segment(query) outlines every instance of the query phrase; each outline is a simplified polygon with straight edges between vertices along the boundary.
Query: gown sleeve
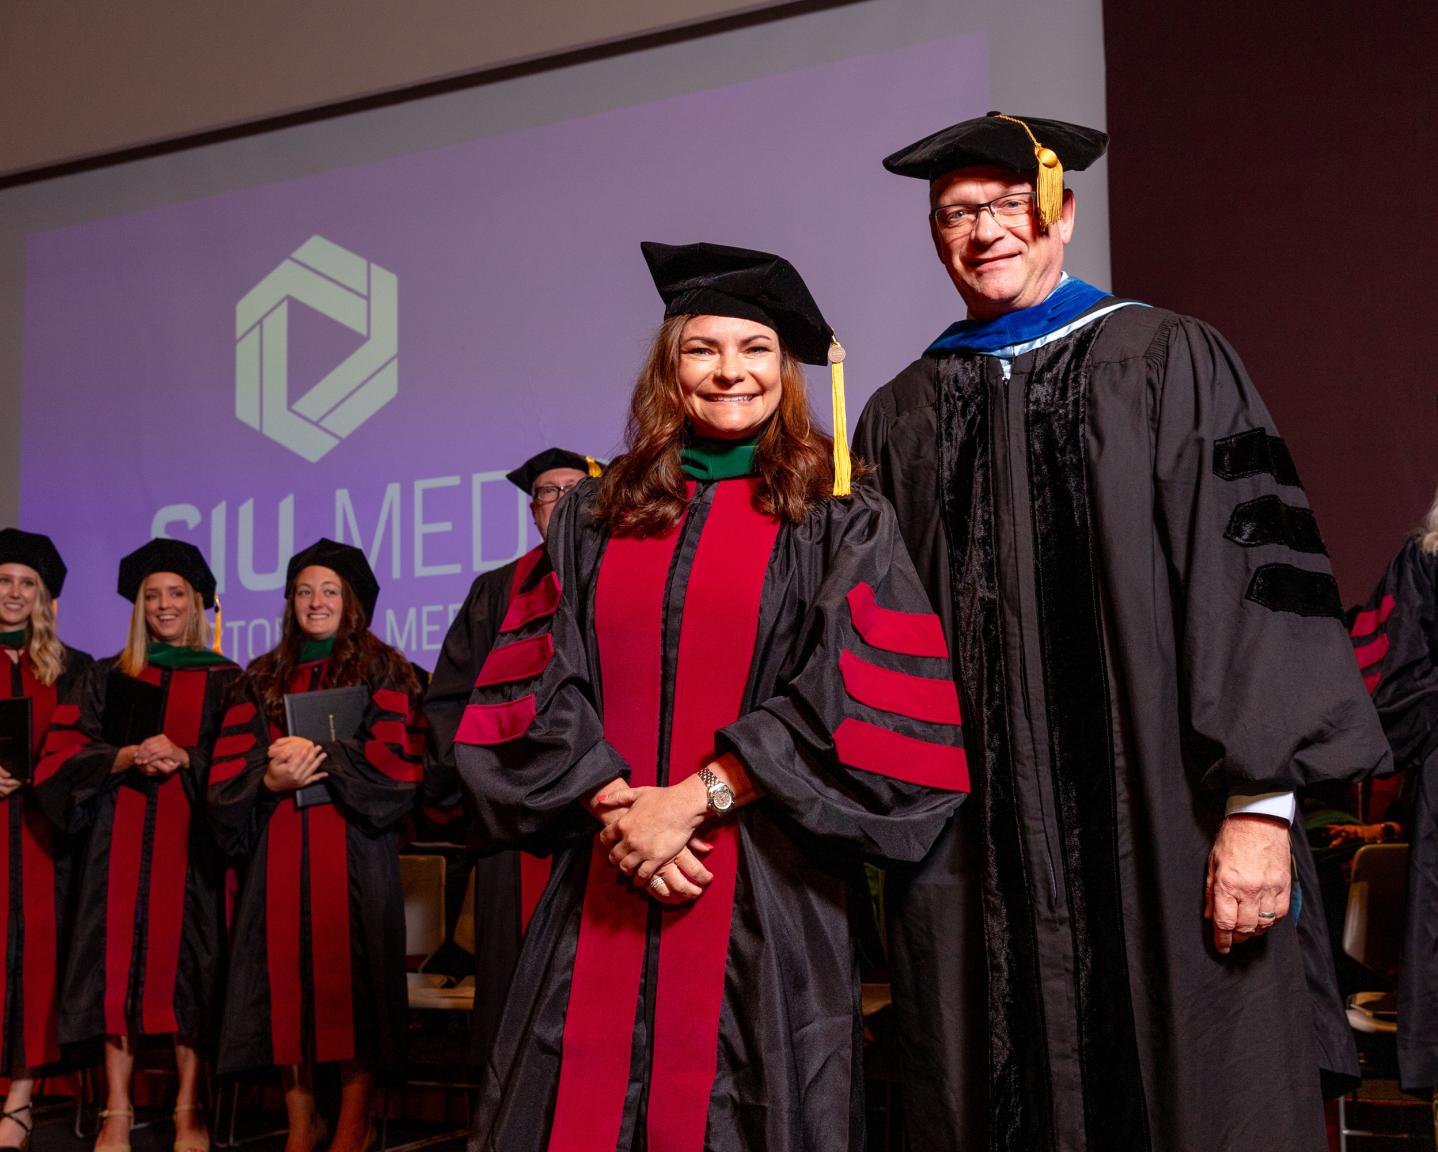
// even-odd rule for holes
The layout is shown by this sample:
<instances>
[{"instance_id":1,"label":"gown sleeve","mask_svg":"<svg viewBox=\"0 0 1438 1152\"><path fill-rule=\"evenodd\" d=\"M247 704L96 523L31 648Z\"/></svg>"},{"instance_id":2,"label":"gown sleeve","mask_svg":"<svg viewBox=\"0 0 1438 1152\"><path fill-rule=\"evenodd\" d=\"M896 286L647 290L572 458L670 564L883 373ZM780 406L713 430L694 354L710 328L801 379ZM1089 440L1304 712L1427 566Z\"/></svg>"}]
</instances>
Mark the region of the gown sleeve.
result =
<instances>
[{"instance_id":1,"label":"gown sleeve","mask_svg":"<svg viewBox=\"0 0 1438 1152\"><path fill-rule=\"evenodd\" d=\"M423 708L428 727L422 803L444 808L460 804L460 783L455 763L454 738L471 695L474 680L494 642L505 607L512 570L509 566L478 576L446 636L425 696Z\"/></svg>"},{"instance_id":2,"label":"gown sleeve","mask_svg":"<svg viewBox=\"0 0 1438 1152\"><path fill-rule=\"evenodd\" d=\"M108 659L90 664L80 679L73 701L56 706L35 773L35 793L43 811L55 826L67 832L80 832L94 822L97 798L119 787L124 775L111 772L118 750L103 740L102 729L107 683L114 662Z\"/></svg>"},{"instance_id":3,"label":"gown sleeve","mask_svg":"<svg viewBox=\"0 0 1438 1152\"><path fill-rule=\"evenodd\" d=\"M859 489L847 500L833 502L795 536L795 566L821 565L818 592L807 606L795 646L775 695L718 733L716 748L735 754L784 814L813 837L885 861L914 861L923 857L969 788L957 693L942 625L933 613L904 546L889 502L869 490Z\"/></svg>"},{"instance_id":4,"label":"gown sleeve","mask_svg":"<svg viewBox=\"0 0 1438 1152\"><path fill-rule=\"evenodd\" d=\"M326 759L321 769L328 774L327 785L347 820L375 834L390 829L414 808L424 776L423 752L425 739L425 725L418 695L383 680L373 687L359 733L351 740L324 742Z\"/></svg>"},{"instance_id":5,"label":"gown sleeve","mask_svg":"<svg viewBox=\"0 0 1438 1152\"><path fill-rule=\"evenodd\" d=\"M509 604L495 644L484 663L454 740L457 767L475 813L476 836L483 851L517 847L539 855L551 854L562 841L593 835L596 825L583 802L616 777L628 778L629 768L605 738L581 620L589 610L589 590L597 565L600 530L590 511L595 482L587 480L557 504L550 526L548 548L552 570Z\"/></svg>"},{"instance_id":6,"label":"gown sleeve","mask_svg":"<svg viewBox=\"0 0 1438 1152\"><path fill-rule=\"evenodd\" d=\"M1196 320L1178 318L1161 332L1148 356L1155 389L1154 470L1157 525L1173 582L1180 641L1180 686L1187 729L1188 770L1201 788L1249 793L1288 790L1390 768L1388 751L1355 666L1328 557L1291 456L1236 355L1218 334Z\"/></svg>"},{"instance_id":7,"label":"gown sleeve","mask_svg":"<svg viewBox=\"0 0 1438 1152\"><path fill-rule=\"evenodd\" d=\"M1426 554L1419 539L1412 539L1399 551L1367 603L1356 613L1350 631L1356 663L1375 706L1394 757L1395 769L1403 771L1419 768L1438 748L1438 667L1433 660L1433 643L1438 634L1438 598L1435 594L1435 579L1438 575L1438 557Z\"/></svg>"},{"instance_id":8,"label":"gown sleeve","mask_svg":"<svg viewBox=\"0 0 1438 1152\"><path fill-rule=\"evenodd\" d=\"M240 684L232 693L213 752L209 775L208 812L211 830L215 841L227 856L244 856L253 852L272 813L282 797L265 786L263 780L268 760L269 732L259 698L250 685Z\"/></svg>"}]
</instances>

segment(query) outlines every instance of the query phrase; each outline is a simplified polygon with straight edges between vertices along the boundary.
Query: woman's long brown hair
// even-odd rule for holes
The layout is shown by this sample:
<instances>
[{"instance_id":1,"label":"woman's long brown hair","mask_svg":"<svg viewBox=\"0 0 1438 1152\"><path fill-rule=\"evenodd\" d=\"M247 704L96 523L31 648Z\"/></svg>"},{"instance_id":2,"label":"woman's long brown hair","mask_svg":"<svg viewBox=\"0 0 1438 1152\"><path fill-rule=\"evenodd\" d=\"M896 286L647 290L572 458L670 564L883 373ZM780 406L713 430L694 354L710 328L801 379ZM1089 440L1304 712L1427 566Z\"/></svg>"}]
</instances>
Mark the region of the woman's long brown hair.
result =
<instances>
[{"instance_id":1,"label":"woman's long brown hair","mask_svg":"<svg viewBox=\"0 0 1438 1152\"><path fill-rule=\"evenodd\" d=\"M687 508L686 482L681 467L681 452L689 434L677 371L684 329L691 315L667 317L654 339L632 394L626 433L627 452L611 464L601 479L595 514L617 535L658 536L676 527ZM833 481L832 439L814 424L801 364L780 341L781 392L778 407L761 434L754 458L759 479L757 502L762 511L786 522L797 523L817 504L830 497Z\"/></svg>"},{"instance_id":2,"label":"woman's long brown hair","mask_svg":"<svg viewBox=\"0 0 1438 1152\"><path fill-rule=\"evenodd\" d=\"M365 685L372 690L387 687L405 690L413 697L420 691L412 666L403 655L370 632L364 609L343 577L336 574L342 593L341 618L323 687L331 688ZM250 664L235 693L251 685L263 701L266 714L271 723L283 730L285 726L284 697L301 662L300 655L306 636L296 620L292 592L287 604L280 643Z\"/></svg>"}]
</instances>

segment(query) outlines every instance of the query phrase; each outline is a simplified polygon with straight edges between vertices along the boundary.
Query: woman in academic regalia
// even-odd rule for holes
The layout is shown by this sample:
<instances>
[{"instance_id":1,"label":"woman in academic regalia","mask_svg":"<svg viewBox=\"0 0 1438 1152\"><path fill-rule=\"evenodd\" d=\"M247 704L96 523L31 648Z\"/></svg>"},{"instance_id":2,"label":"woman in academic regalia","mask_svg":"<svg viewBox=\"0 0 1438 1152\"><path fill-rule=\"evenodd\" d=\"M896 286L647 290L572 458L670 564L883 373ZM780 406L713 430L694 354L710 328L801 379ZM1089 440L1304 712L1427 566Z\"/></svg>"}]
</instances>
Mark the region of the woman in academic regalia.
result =
<instances>
[{"instance_id":1,"label":"woman in academic regalia","mask_svg":"<svg viewBox=\"0 0 1438 1152\"><path fill-rule=\"evenodd\" d=\"M58 976L66 933L70 863L64 840L43 814L23 770L32 766L53 720L75 712L79 686L92 658L63 644L57 635L55 606L68 570L49 537L6 527L0 537L0 703L27 699L29 705L0 705L0 780L0 912L4 917L7 946L0 976L0 1074L11 1078L0 1116L0 1152L28 1146L32 1121L30 1104L36 1069L60 1060L57 1026ZM29 746L25 748L23 729L27 711Z\"/></svg>"},{"instance_id":2,"label":"woman in academic regalia","mask_svg":"<svg viewBox=\"0 0 1438 1152\"><path fill-rule=\"evenodd\" d=\"M79 864L74 924L64 977L58 1036L63 1044L103 1039L107 1098L97 1148L128 1148L133 1112L130 1092L135 1043L140 1035L173 1035L179 1087L174 1112L176 1152L203 1151L210 1146L199 1096L203 1049L211 1042L224 954L222 863L203 819L210 749L218 733L225 697L241 670L210 647L211 630L205 610L215 607L215 578L199 549L184 542L156 538L125 557L119 567L118 591L133 603L128 638L119 655L96 662L85 678L78 709L53 723L37 773L37 791L50 816L71 832L89 831Z\"/></svg>"},{"instance_id":3,"label":"woman in academic regalia","mask_svg":"<svg viewBox=\"0 0 1438 1152\"><path fill-rule=\"evenodd\" d=\"M554 573L513 603L456 734L456 761L488 842L554 855L553 874L531 922L484 1082L471 1149L528 1152L625 1148L853 1151L863 1148L860 1003L852 918L869 915L863 860L920 860L968 788L956 694L939 622L929 607L885 501L862 486L849 491L849 457L813 424L801 366L843 356L796 270L778 256L715 245L643 246L667 312L632 396L627 453L560 502L547 540ZM836 432L843 430L841 379L836 372Z\"/></svg>"},{"instance_id":4,"label":"woman in academic regalia","mask_svg":"<svg viewBox=\"0 0 1438 1152\"><path fill-rule=\"evenodd\" d=\"M371 1137L369 1115L375 1072L402 1061L406 1004L403 907L398 864L398 825L413 805L422 776L423 731L418 684L408 660L369 631L379 587L362 550L322 539L289 561L286 588L287 603L280 643L251 664L235 693L216 751L210 786L210 821L225 852L243 859L220 1051L221 1072L276 1065L282 1067L289 1126L287 1152L309 1152L325 1135L314 1096L315 1064L340 1064L342 1107L331 1146L334 1152L362 1152ZM288 732L286 696L349 687L361 687L358 731L318 743Z\"/></svg>"}]
</instances>

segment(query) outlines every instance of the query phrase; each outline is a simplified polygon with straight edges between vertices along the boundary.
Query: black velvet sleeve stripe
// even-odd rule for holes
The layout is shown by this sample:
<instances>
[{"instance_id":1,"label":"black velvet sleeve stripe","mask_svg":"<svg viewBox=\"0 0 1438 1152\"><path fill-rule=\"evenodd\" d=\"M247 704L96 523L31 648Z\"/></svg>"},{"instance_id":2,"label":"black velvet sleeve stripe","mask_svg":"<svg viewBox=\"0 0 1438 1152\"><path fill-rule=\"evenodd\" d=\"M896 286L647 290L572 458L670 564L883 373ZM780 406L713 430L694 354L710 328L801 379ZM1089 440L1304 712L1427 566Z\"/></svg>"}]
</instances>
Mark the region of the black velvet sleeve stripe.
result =
<instances>
[{"instance_id":1,"label":"black velvet sleeve stripe","mask_svg":"<svg viewBox=\"0 0 1438 1152\"><path fill-rule=\"evenodd\" d=\"M1265 428L1259 427L1214 441L1213 456L1213 472L1221 479L1230 481L1265 473L1273 476L1279 484L1301 488L1301 483L1289 450L1281 438L1270 435Z\"/></svg>"},{"instance_id":2,"label":"black velvet sleeve stripe","mask_svg":"<svg viewBox=\"0 0 1438 1152\"><path fill-rule=\"evenodd\" d=\"M1269 494L1240 504L1234 510L1224 534L1226 538L1244 547L1267 545L1282 545L1301 553L1327 555L1314 515L1310 509L1286 504L1276 495Z\"/></svg>"},{"instance_id":3,"label":"black velvet sleeve stripe","mask_svg":"<svg viewBox=\"0 0 1438 1152\"><path fill-rule=\"evenodd\" d=\"M1306 570L1286 564L1273 563L1261 566L1253 575L1246 593L1247 599L1276 612L1287 612L1309 617L1332 617L1342 621L1343 612L1337 584L1331 574Z\"/></svg>"}]
</instances>

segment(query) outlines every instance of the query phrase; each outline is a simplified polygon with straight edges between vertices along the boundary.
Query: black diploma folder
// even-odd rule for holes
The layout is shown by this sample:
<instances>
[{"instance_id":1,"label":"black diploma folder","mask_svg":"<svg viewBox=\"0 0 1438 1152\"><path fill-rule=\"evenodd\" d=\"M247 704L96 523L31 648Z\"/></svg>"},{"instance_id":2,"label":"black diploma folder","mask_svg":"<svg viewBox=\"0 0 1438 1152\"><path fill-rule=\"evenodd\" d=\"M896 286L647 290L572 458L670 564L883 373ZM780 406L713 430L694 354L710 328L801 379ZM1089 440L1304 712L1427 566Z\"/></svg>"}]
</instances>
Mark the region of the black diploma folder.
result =
<instances>
[{"instance_id":1,"label":"black diploma folder","mask_svg":"<svg viewBox=\"0 0 1438 1152\"><path fill-rule=\"evenodd\" d=\"M318 744L352 739L360 731L370 694L365 686L352 686L285 695L284 701L288 734L308 739ZM294 794L295 806L302 809L316 804L333 802L326 781L299 788Z\"/></svg>"},{"instance_id":2,"label":"black diploma folder","mask_svg":"<svg viewBox=\"0 0 1438 1152\"><path fill-rule=\"evenodd\" d=\"M137 745L163 731L164 693L159 686L147 683L113 669L107 676L105 704L101 724L103 741L117 749L130 745ZM132 769L125 774L122 783L142 791L150 791L157 781Z\"/></svg>"},{"instance_id":3,"label":"black diploma folder","mask_svg":"<svg viewBox=\"0 0 1438 1152\"><path fill-rule=\"evenodd\" d=\"M138 744L163 731L163 714L164 694L160 687L134 678L118 671L111 671L107 677L105 705L101 725L104 742L118 748Z\"/></svg>"},{"instance_id":4,"label":"black diploma folder","mask_svg":"<svg viewBox=\"0 0 1438 1152\"><path fill-rule=\"evenodd\" d=\"M0 767L13 778L24 783L30 783L33 778L34 761L33 752L33 706L30 697L17 697L0 700Z\"/></svg>"}]
</instances>

